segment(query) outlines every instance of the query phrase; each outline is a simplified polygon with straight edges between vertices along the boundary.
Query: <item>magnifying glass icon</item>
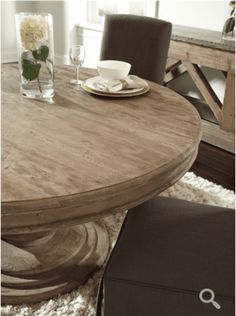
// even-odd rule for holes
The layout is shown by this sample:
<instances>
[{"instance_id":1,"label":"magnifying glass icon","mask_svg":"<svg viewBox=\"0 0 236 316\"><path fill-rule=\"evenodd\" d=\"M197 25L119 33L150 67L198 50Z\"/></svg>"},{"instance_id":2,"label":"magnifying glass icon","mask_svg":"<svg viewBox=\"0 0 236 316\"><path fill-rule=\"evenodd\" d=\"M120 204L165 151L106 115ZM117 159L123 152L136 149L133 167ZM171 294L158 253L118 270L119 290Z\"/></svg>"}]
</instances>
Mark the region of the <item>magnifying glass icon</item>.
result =
<instances>
[{"instance_id":1,"label":"magnifying glass icon","mask_svg":"<svg viewBox=\"0 0 236 316\"><path fill-rule=\"evenodd\" d=\"M216 309L220 309L222 307L213 299L215 299L215 295L214 291L208 288L207 288L200 290L199 296L200 300L204 303L209 303L213 304L213 305ZM206 294L206 292L208 297L210 293L210 297L208 298L204 298L203 295Z\"/></svg>"}]
</instances>

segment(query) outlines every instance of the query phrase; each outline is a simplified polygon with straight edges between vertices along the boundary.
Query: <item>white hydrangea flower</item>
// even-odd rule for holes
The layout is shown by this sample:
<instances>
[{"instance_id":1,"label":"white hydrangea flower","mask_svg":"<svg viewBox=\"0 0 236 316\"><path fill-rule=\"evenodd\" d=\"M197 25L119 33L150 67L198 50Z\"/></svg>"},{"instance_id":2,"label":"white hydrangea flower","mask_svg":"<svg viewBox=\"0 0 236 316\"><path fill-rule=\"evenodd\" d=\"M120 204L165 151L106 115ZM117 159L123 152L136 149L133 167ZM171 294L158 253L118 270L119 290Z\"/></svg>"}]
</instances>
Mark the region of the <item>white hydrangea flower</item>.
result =
<instances>
[{"instance_id":1,"label":"white hydrangea flower","mask_svg":"<svg viewBox=\"0 0 236 316\"><path fill-rule=\"evenodd\" d=\"M22 21L20 25L20 33L22 45L26 50L34 50L38 49L41 43L47 39L48 35L49 26L46 20L41 16L26 16Z\"/></svg>"}]
</instances>

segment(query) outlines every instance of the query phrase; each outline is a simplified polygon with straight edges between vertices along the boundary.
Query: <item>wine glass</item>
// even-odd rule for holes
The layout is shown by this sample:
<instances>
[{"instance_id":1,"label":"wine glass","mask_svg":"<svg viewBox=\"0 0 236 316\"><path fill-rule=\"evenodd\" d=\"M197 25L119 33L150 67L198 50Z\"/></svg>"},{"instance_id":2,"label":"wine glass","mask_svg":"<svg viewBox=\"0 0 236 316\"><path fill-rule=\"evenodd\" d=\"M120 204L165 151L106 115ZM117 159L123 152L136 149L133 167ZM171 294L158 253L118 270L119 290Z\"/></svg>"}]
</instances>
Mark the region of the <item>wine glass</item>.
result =
<instances>
[{"instance_id":1,"label":"wine glass","mask_svg":"<svg viewBox=\"0 0 236 316\"><path fill-rule=\"evenodd\" d=\"M79 67L83 64L85 57L85 53L84 46L82 45L72 45L70 48L69 53L70 59L73 65L74 64L76 67L76 79L70 81L71 84L77 85L81 85L82 81L80 80L79 79Z\"/></svg>"}]
</instances>

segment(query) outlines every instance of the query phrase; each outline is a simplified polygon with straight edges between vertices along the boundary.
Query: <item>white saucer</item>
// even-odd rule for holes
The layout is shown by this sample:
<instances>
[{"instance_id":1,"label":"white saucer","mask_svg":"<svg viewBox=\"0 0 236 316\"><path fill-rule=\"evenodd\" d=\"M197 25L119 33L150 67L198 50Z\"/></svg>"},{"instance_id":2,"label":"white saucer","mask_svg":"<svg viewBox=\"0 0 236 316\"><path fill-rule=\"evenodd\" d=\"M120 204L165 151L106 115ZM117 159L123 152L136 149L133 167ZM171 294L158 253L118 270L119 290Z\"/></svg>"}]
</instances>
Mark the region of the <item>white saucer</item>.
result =
<instances>
[{"instance_id":1,"label":"white saucer","mask_svg":"<svg viewBox=\"0 0 236 316\"><path fill-rule=\"evenodd\" d=\"M131 89L115 91L110 92L100 88L104 85L104 81L103 80L100 76L96 76L88 79L84 81L81 87L86 91L90 93L103 96L114 97L122 97L135 96L143 94L149 91L149 86L147 82L143 80L143 87Z\"/></svg>"}]
</instances>

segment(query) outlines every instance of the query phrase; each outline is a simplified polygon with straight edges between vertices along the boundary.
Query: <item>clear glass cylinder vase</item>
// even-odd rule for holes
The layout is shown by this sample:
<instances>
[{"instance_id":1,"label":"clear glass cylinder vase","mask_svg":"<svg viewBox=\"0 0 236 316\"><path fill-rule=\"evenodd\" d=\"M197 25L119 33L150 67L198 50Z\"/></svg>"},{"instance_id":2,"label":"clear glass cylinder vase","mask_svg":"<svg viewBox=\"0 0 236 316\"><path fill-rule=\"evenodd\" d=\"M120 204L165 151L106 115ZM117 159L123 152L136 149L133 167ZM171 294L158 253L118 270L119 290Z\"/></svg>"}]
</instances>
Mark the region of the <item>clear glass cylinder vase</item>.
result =
<instances>
[{"instance_id":1,"label":"clear glass cylinder vase","mask_svg":"<svg viewBox=\"0 0 236 316\"><path fill-rule=\"evenodd\" d=\"M20 86L21 94L26 97L40 99L51 99L54 95L54 53L53 30L53 18L51 14L45 13L18 13L15 15L17 42L17 47L19 60L20 80Z\"/></svg>"}]
</instances>

